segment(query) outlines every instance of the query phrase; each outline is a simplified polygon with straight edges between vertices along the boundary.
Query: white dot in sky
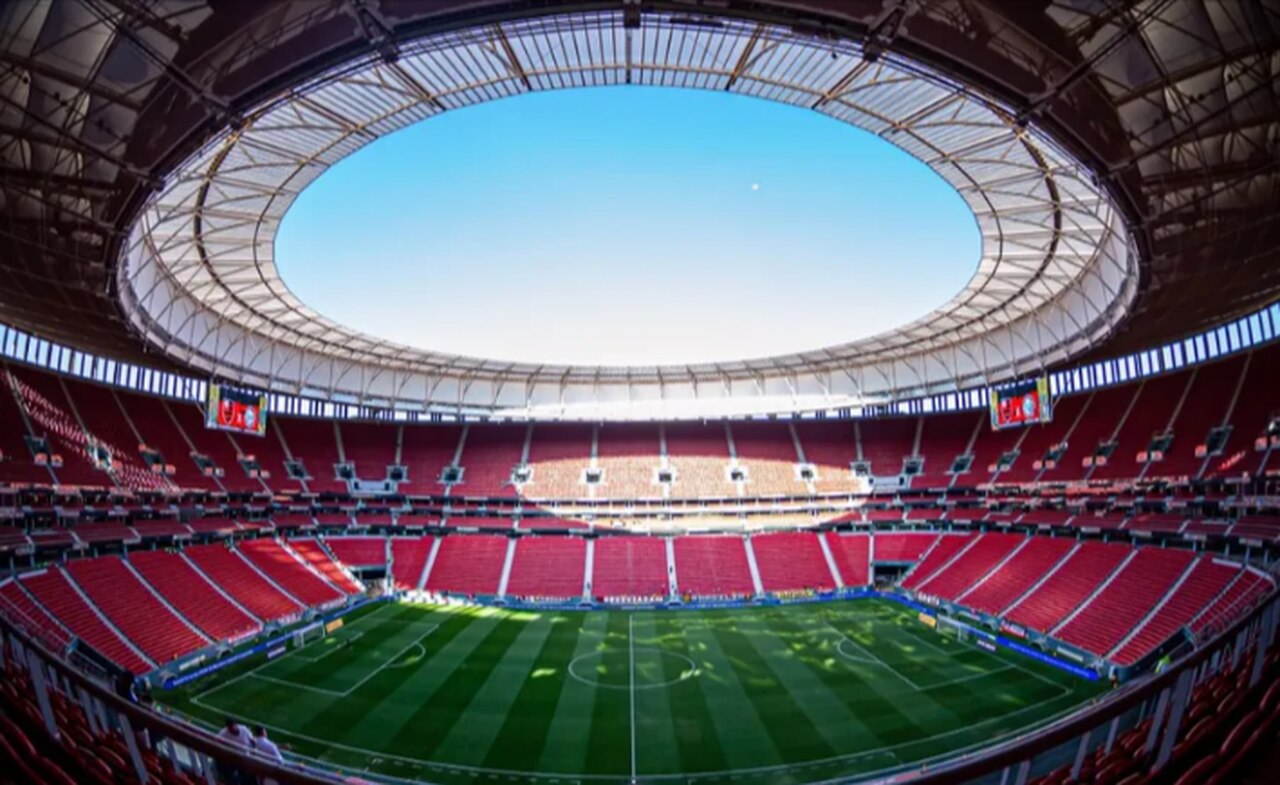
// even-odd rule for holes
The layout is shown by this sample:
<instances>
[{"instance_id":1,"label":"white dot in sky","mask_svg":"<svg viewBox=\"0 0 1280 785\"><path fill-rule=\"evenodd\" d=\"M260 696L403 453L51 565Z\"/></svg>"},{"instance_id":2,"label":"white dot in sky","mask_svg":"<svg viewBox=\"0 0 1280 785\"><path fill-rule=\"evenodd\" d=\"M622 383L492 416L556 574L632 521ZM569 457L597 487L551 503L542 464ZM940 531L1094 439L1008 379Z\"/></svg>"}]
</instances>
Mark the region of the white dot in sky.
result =
<instances>
[{"instance_id":1,"label":"white dot in sky","mask_svg":"<svg viewBox=\"0 0 1280 785\"><path fill-rule=\"evenodd\" d=\"M760 189L760 184L758 183L753 183L751 187L752 191L759 191Z\"/></svg>"}]
</instances>

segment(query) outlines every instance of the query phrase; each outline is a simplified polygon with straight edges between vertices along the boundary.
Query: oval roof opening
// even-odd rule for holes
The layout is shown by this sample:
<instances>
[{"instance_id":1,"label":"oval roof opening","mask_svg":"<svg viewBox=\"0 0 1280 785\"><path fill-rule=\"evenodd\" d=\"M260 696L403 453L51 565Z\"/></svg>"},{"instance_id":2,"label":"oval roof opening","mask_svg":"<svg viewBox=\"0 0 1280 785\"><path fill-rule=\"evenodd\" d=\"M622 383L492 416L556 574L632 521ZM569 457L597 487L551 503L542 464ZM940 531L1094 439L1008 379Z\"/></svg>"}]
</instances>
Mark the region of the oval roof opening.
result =
<instances>
[{"instance_id":1,"label":"oval roof opening","mask_svg":"<svg viewBox=\"0 0 1280 785\"><path fill-rule=\"evenodd\" d=\"M514 362L637 365L728 361L810 350L877 334L923 316L955 295L972 278L982 248L972 212L950 185L924 164L875 135L817 113L743 96L666 88L607 88L531 94L454 111L388 135L341 161L302 192L280 225L274 257L283 279L298 297L327 317L373 335L429 350Z\"/></svg>"}]
</instances>

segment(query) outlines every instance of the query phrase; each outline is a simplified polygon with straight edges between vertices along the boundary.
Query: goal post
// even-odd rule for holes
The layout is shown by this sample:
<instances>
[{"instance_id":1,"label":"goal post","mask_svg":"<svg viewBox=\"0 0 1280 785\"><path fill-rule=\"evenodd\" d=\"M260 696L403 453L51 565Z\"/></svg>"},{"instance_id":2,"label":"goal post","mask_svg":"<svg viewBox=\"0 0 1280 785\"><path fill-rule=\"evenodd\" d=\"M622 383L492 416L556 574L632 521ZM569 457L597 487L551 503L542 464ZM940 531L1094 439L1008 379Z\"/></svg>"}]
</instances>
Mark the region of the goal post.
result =
<instances>
[{"instance_id":1,"label":"goal post","mask_svg":"<svg viewBox=\"0 0 1280 785\"><path fill-rule=\"evenodd\" d=\"M294 631L292 638L293 648L296 649L302 648L326 637L327 633L326 626L318 622L304 626Z\"/></svg>"},{"instance_id":2,"label":"goal post","mask_svg":"<svg viewBox=\"0 0 1280 785\"><path fill-rule=\"evenodd\" d=\"M936 619L935 629L939 635L953 638L958 641L964 643L968 643L971 639L971 629L966 625L958 622L946 616L938 615Z\"/></svg>"}]
</instances>

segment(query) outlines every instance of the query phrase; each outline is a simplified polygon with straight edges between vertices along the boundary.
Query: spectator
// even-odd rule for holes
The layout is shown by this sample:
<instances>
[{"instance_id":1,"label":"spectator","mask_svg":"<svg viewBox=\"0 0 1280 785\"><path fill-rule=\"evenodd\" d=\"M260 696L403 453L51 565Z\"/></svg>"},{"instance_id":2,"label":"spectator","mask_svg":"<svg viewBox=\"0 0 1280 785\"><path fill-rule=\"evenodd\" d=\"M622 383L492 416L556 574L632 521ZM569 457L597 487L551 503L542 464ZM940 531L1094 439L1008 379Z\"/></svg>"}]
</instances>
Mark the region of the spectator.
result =
<instances>
[{"instance_id":1,"label":"spectator","mask_svg":"<svg viewBox=\"0 0 1280 785\"><path fill-rule=\"evenodd\" d=\"M260 724L254 727L254 736L252 740L253 749L274 762L283 764L284 760L279 747L268 738L266 728ZM262 780L262 785L277 785L275 780L268 778Z\"/></svg>"},{"instance_id":2,"label":"spectator","mask_svg":"<svg viewBox=\"0 0 1280 785\"><path fill-rule=\"evenodd\" d=\"M253 749L253 739L248 729L231 717L227 717L224 728L218 732L217 736L234 747L241 748L247 751ZM222 781L231 785L249 785L252 781L244 772L232 763L225 761L219 761L217 768Z\"/></svg>"}]
</instances>

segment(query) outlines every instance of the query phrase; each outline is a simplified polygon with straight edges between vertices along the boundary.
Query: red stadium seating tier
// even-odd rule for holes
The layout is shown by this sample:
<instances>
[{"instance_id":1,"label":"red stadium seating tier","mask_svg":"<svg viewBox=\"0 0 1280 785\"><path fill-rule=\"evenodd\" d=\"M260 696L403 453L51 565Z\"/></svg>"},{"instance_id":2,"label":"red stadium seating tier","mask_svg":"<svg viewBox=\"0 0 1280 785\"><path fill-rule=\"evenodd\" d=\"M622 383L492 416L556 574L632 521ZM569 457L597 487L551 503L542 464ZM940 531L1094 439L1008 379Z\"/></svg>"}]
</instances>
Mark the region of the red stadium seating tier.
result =
<instances>
[{"instance_id":1,"label":"red stadium seating tier","mask_svg":"<svg viewBox=\"0 0 1280 785\"><path fill-rule=\"evenodd\" d=\"M1122 513L1106 513L1099 515L1081 513L1076 515L1072 518L1071 527L1086 531L1111 532L1123 529L1128 517Z\"/></svg>"},{"instance_id":2,"label":"red stadium seating tier","mask_svg":"<svg viewBox=\"0 0 1280 785\"><path fill-rule=\"evenodd\" d=\"M180 619L141 582L118 556L106 556L91 559L73 560L66 567L67 571L89 598L115 626L153 660L163 664L202 648L209 644Z\"/></svg>"},{"instance_id":3,"label":"red stadium seating tier","mask_svg":"<svg viewBox=\"0 0 1280 785\"><path fill-rule=\"evenodd\" d=\"M403 428L401 452L401 462L408 470L408 480L399 484L399 490L403 493L413 495L440 495L446 488L438 482L445 467L451 465L456 454L462 430L461 426L421 425Z\"/></svg>"},{"instance_id":4,"label":"red stadium seating tier","mask_svg":"<svg viewBox=\"0 0 1280 785\"><path fill-rule=\"evenodd\" d=\"M442 539L425 587L428 591L447 592L470 595L497 595L509 541L507 537L495 535L451 535Z\"/></svg>"},{"instance_id":5,"label":"red stadium seating tier","mask_svg":"<svg viewBox=\"0 0 1280 785\"><path fill-rule=\"evenodd\" d=\"M350 566L360 568L385 566L387 558L385 537L369 536L337 537L326 537L325 544L337 559Z\"/></svg>"},{"instance_id":6,"label":"red stadium seating tier","mask_svg":"<svg viewBox=\"0 0 1280 785\"><path fill-rule=\"evenodd\" d=\"M243 541L239 546L240 553L288 594L308 606L319 606L342 599L343 595L340 591L311 571L281 543L273 539L265 538Z\"/></svg>"},{"instance_id":7,"label":"red stadium seating tier","mask_svg":"<svg viewBox=\"0 0 1280 785\"><path fill-rule=\"evenodd\" d=\"M217 491L221 489L214 478L205 476L192 458L192 448L171 417L166 403L146 396L117 391L116 395L122 410L138 430L145 444L151 448L159 451L166 463L174 467L173 482L182 489Z\"/></svg>"},{"instance_id":8,"label":"red stadium seating tier","mask_svg":"<svg viewBox=\"0 0 1280 785\"><path fill-rule=\"evenodd\" d=\"M1140 384L1135 403L1116 438L1117 447L1105 466L1095 467L1088 479L1135 479L1143 472L1144 464L1136 460L1138 453L1146 451L1152 438L1165 431L1190 379L1190 373L1181 373L1147 380Z\"/></svg>"},{"instance_id":9,"label":"red stadium seating tier","mask_svg":"<svg viewBox=\"0 0 1280 785\"><path fill-rule=\"evenodd\" d=\"M1187 515L1179 513L1149 513L1134 515L1125 523L1124 528L1129 531L1133 531L1153 533L1176 533L1181 531L1187 520Z\"/></svg>"},{"instance_id":10,"label":"red stadium seating tier","mask_svg":"<svg viewBox=\"0 0 1280 785\"><path fill-rule=\"evenodd\" d=\"M111 523L80 523L74 527L74 533L77 539L86 544L137 542L138 537L134 530L121 524Z\"/></svg>"},{"instance_id":11,"label":"red stadium seating tier","mask_svg":"<svg viewBox=\"0 0 1280 785\"><path fill-rule=\"evenodd\" d=\"M247 610L264 621L272 621L299 614L304 608L282 593L269 581L252 568L240 555L219 544L189 547L183 552L204 575L215 583Z\"/></svg>"},{"instance_id":12,"label":"red stadium seating tier","mask_svg":"<svg viewBox=\"0 0 1280 785\"><path fill-rule=\"evenodd\" d=\"M865 510L863 514L867 522L876 523L902 523L905 519L906 511L900 508L891 508L887 509L873 509Z\"/></svg>"},{"instance_id":13,"label":"red stadium seating tier","mask_svg":"<svg viewBox=\"0 0 1280 785\"><path fill-rule=\"evenodd\" d=\"M206 635L216 640L233 640L259 631L262 625L212 588L203 575L177 554L164 551L140 551L129 555L129 562L142 577L173 606Z\"/></svg>"},{"instance_id":14,"label":"red stadium seating tier","mask_svg":"<svg viewBox=\"0 0 1280 785\"><path fill-rule=\"evenodd\" d=\"M489 425L473 425L468 428L461 460L464 471L461 484L453 488L451 495L465 497L517 497L517 488L510 482L513 469L520 463L527 429L523 426Z\"/></svg>"},{"instance_id":15,"label":"red stadium seating tier","mask_svg":"<svg viewBox=\"0 0 1280 785\"><path fill-rule=\"evenodd\" d=\"M158 519L160 520L137 520L131 526L142 538L189 538L193 533L190 527L183 523L173 520Z\"/></svg>"},{"instance_id":16,"label":"red stadium seating tier","mask_svg":"<svg viewBox=\"0 0 1280 785\"><path fill-rule=\"evenodd\" d=\"M1196 634L1213 634L1221 631L1221 628L1247 611L1272 588L1273 584L1271 580L1262 576L1247 567L1206 610L1193 620L1191 627Z\"/></svg>"},{"instance_id":17,"label":"red stadium seating tier","mask_svg":"<svg viewBox=\"0 0 1280 785\"><path fill-rule=\"evenodd\" d=\"M517 541L506 593L514 597L579 598L583 596L585 569L586 541L578 537L534 537L522 537Z\"/></svg>"},{"instance_id":18,"label":"red stadium seating tier","mask_svg":"<svg viewBox=\"0 0 1280 785\"><path fill-rule=\"evenodd\" d=\"M675 470L675 479L671 491L671 498L708 498L737 496L737 486L728 480L729 455L727 438L724 424L670 424L665 428L668 459L668 464Z\"/></svg>"},{"instance_id":19,"label":"red stadium seating tier","mask_svg":"<svg viewBox=\"0 0 1280 785\"><path fill-rule=\"evenodd\" d=\"M949 488L953 475L948 473L957 457L963 454L976 430L986 427L988 416L985 411L933 415L925 417L919 455L924 459L923 471L912 480L912 488Z\"/></svg>"},{"instance_id":20,"label":"red stadium seating tier","mask_svg":"<svg viewBox=\"0 0 1280 785\"><path fill-rule=\"evenodd\" d=\"M800 496L807 494L807 484L797 478L795 465L799 462L789 427L785 424L773 422L743 422L732 424L731 429L739 465L744 466L748 474L747 495L777 495Z\"/></svg>"},{"instance_id":21,"label":"red stadium seating tier","mask_svg":"<svg viewBox=\"0 0 1280 785\"><path fill-rule=\"evenodd\" d=\"M878 476L895 476L901 473L903 466L903 458L912 457L916 432L920 421L919 417L898 417L879 420L870 419L858 421L858 427L861 435L863 459L871 463L871 473Z\"/></svg>"},{"instance_id":22,"label":"red stadium seating tier","mask_svg":"<svg viewBox=\"0 0 1280 785\"><path fill-rule=\"evenodd\" d=\"M71 643L72 637L43 606L38 604L22 589L17 580L12 578L0 583L0 609L10 620L30 633L39 636L49 644L53 650L61 650Z\"/></svg>"},{"instance_id":23,"label":"red stadium seating tier","mask_svg":"<svg viewBox=\"0 0 1280 785\"><path fill-rule=\"evenodd\" d=\"M63 465L55 470L59 485L67 485L108 489L116 486L110 475L95 468L90 459L87 449L88 438L71 412L57 378L50 375L13 367L11 371L15 389L22 401L32 430L36 435L45 437L52 451L63 456Z\"/></svg>"},{"instance_id":24,"label":"red stadium seating tier","mask_svg":"<svg viewBox=\"0 0 1280 785\"><path fill-rule=\"evenodd\" d=\"M1100 444L1110 438L1126 413L1138 389L1136 385L1124 385L1095 391L1087 402L1084 416L1075 423L1074 428L1065 438L1068 446L1055 468L1046 468L1039 476L1040 481L1057 482L1083 479L1090 470L1081 464L1083 459L1093 455Z\"/></svg>"},{"instance_id":25,"label":"red stadium seating tier","mask_svg":"<svg viewBox=\"0 0 1280 785\"><path fill-rule=\"evenodd\" d=\"M1280 363L1280 346L1272 345L1255 353L1251 359L1245 380L1229 420L1234 426L1221 454L1210 459L1203 476L1207 478L1240 476L1245 473L1263 476L1265 455L1255 452L1254 440L1264 435L1272 416L1279 414L1275 385L1275 369ZM1273 467L1276 460L1272 457Z\"/></svg>"},{"instance_id":26,"label":"red stadium seating tier","mask_svg":"<svg viewBox=\"0 0 1280 785\"><path fill-rule=\"evenodd\" d=\"M614 536L597 538L594 548L591 594L595 597L663 597L669 594L669 584L665 542L658 538L627 536Z\"/></svg>"},{"instance_id":27,"label":"red stadium seating tier","mask_svg":"<svg viewBox=\"0 0 1280 785\"><path fill-rule=\"evenodd\" d=\"M388 466L394 463L398 427L394 425L362 422L339 422L338 427L342 441L343 453L348 463L354 464L357 477L368 480L383 480L386 476Z\"/></svg>"},{"instance_id":28,"label":"red stadium seating tier","mask_svg":"<svg viewBox=\"0 0 1280 785\"><path fill-rule=\"evenodd\" d=\"M64 377L66 399L80 415L80 419L98 442L109 449L114 460L120 462L114 473L123 486L137 490L171 489L172 485L169 480L153 472L146 466L137 449L139 441L123 414L110 389L94 384L74 381Z\"/></svg>"},{"instance_id":29,"label":"red stadium seating tier","mask_svg":"<svg viewBox=\"0 0 1280 785\"><path fill-rule=\"evenodd\" d=\"M662 488L655 481L655 474L660 464L660 446L658 426L618 423L605 423L598 430L598 446L597 465L603 472L603 482L596 490L596 499L657 499L662 497Z\"/></svg>"},{"instance_id":30,"label":"red stadium seating tier","mask_svg":"<svg viewBox=\"0 0 1280 785\"><path fill-rule=\"evenodd\" d=\"M239 462L240 455L254 451L241 449L236 437L227 432L207 429L202 409L192 404L174 403L168 405L181 429L195 446L197 451L213 460L224 472L221 482L229 493L264 493L263 482L250 477ZM258 440L256 436L245 436L240 438Z\"/></svg>"},{"instance_id":31,"label":"red stadium seating tier","mask_svg":"<svg viewBox=\"0 0 1280 785\"><path fill-rule=\"evenodd\" d=\"M1058 638L1103 657L1122 641L1127 634L1149 613L1163 601L1166 595L1192 563L1194 556L1188 551L1157 548L1142 548L1115 576L1113 580L1069 622L1055 633Z\"/></svg>"},{"instance_id":32,"label":"red stadium seating tier","mask_svg":"<svg viewBox=\"0 0 1280 785\"><path fill-rule=\"evenodd\" d=\"M402 590L414 590L418 589L435 537L394 537L391 541L392 560L391 573L395 588ZM330 548L333 542L329 540Z\"/></svg>"},{"instance_id":33,"label":"red stadium seating tier","mask_svg":"<svg viewBox=\"0 0 1280 785\"><path fill-rule=\"evenodd\" d=\"M336 479L335 465L340 462L333 422L282 417L277 417L272 421L279 429L278 436L283 438L295 460L300 460L309 476L307 486L314 493L347 493L347 482Z\"/></svg>"},{"instance_id":34,"label":"red stadium seating tier","mask_svg":"<svg viewBox=\"0 0 1280 785\"><path fill-rule=\"evenodd\" d=\"M466 517L460 516L448 516L444 521L444 527L449 528L465 528L474 529L507 530L514 528L514 520L509 517L473 516Z\"/></svg>"},{"instance_id":35,"label":"red stadium seating tier","mask_svg":"<svg viewBox=\"0 0 1280 785\"><path fill-rule=\"evenodd\" d=\"M296 539L288 541L288 545L331 584L345 594L351 595L359 593L361 589L333 560L316 539Z\"/></svg>"},{"instance_id":36,"label":"red stadium seating tier","mask_svg":"<svg viewBox=\"0 0 1280 785\"><path fill-rule=\"evenodd\" d=\"M302 489L302 482L289 476L286 466L287 456L280 439L279 428L273 416L268 416L267 429L263 437L244 435L239 437L239 444L245 451L248 456L252 456L257 462L260 469L269 473L269 478L265 479L266 484L277 493L300 493Z\"/></svg>"},{"instance_id":37,"label":"red stadium seating tier","mask_svg":"<svg viewBox=\"0 0 1280 785\"><path fill-rule=\"evenodd\" d=\"M743 537L735 535L690 535L675 538L673 545L679 592L683 594L720 597L755 595L755 590L748 562Z\"/></svg>"},{"instance_id":38,"label":"red stadium seating tier","mask_svg":"<svg viewBox=\"0 0 1280 785\"><path fill-rule=\"evenodd\" d=\"M1013 450L1023 438L1030 438L1032 432L1045 426L1030 426L1030 430L1015 428L993 431L987 426L980 428L979 435L972 448L973 459L967 472L957 475L954 485L961 487L973 487L990 481L994 475L990 467L996 464L1003 454ZM1029 457L1022 451L1013 467L1019 467L1025 460L1028 465L1041 456ZM1000 474L1002 480L1005 474Z\"/></svg>"},{"instance_id":39,"label":"red stadium seating tier","mask_svg":"<svg viewBox=\"0 0 1280 785\"><path fill-rule=\"evenodd\" d=\"M1019 520L1020 524L1054 529L1064 528L1071 520L1071 513L1065 510L1031 510Z\"/></svg>"},{"instance_id":40,"label":"red stadium seating tier","mask_svg":"<svg viewBox=\"0 0 1280 785\"><path fill-rule=\"evenodd\" d=\"M1232 537L1238 539L1272 542L1280 541L1280 517L1275 516L1247 515L1239 518L1233 523L1230 532Z\"/></svg>"},{"instance_id":41,"label":"red stadium seating tier","mask_svg":"<svg viewBox=\"0 0 1280 785\"><path fill-rule=\"evenodd\" d=\"M1079 606L1125 559L1134 550L1127 545L1086 541L1068 558L1045 581L1024 597L1013 607L1005 611L1007 620L1047 633Z\"/></svg>"},{"instance_id":42,"label":"red stadium seating tier","mask_svg":"<svg viewBox=\"0 0 1280 785\"><path fill-rule=\"evenodd\" d=\"M54 617L74 635L116 664L137 675L152 670L151 664L135 653L117 633L106 624L82 598L58 567L22 576L22 582L46 611Z\"/></svg>"},{"instance_id":43,"label":"red stadium seating tier","mask_svg":"<svg viewBox=\"0 0 1280 785\"><path fill-rule=\"evenodd\" d=\"M532 469L532 482L522 489L523 496L534 498L580 499L589 497L589 488L583 481L584 472L590 464L593 427L584 425L549 425L537 424L530 445L529 463Z\"/></svg>"},{"instance_id":44,"label":"red stadium seating tier","mask_svg":"<svg viewBox=\"0 0 1280 785\"><path fill-rule=\"evenodd\" d=\"M1196 446L1205 443L1210 431L1221 424L1236 390L1245 362L1244 357L1237 356L1218 363L1198 367L1192 371L1194 375L1186 402L1178 413L1172 428L1174 436L1171 448L1162 461L1152 464L1147 474L1147 479L1160 478L1196 477L1206 461L1195 456Z\"/></svg>"},{"instance_id":45,"label":"red stadium seating tier","mask_svg":"<svg viewBox=\"0 0 1280 785\"><path fill-rule=\"evenodd\" d=\"M980 581L1020 547L1024 547L1030 541L1026 535L988 532L979 536L962 558L939 570L918 585L915 590L933 596L954 600Z\"/></svg>"},{"instance_id":46,"label":"red stadium seating tier","mask_svg":"<svg viewBox=\"0 0 1280 785\"><path fill-rule=\"evenodd\" d=\"M859 587L869 585L871 581L870 556L871 536L864 534L839 534L835 532L825 532L824 536L846 587Z\"/></svg>"},{"instance_id":47,"label":"red stadium seating tier","mask_svg":"<svg viewBox=\"0 0 1280 785\"><path fill-rule=\"evenodd\" d=\"M835 581L816 534L812 532L776 532L752 536L751 543L760 575L762 587L768 592L807 590L829 590L835 588Z\"/></svg>"},{"instance_id":48,"label":"red stadium seating tier","mask_svg":"<svg viewBox=\"0 0 1280 785\"><path fill-rule=\"evenodd\" d=\"M1140 627L1135 635L1112 655L1111 659L1121 665L1132 665L1188 624L1202 611L1212 605L1215 600L1240 573L1241 568L1238 564L1217 562L1211 556L1199 557L1187 578L1173 593L1165 604Z\"/></svg>"},{"instance_id":49,"label":"red stadium seating tier","mask_svg":"<svg viewBox=\"0 0 1280 785\"><path fill-rule=\"evenodd\" d=\"M932 577L954 557L970 544L977 535L948 533L941 536L931 550L924 554L921 559L903 581L901 585L905 588L917 590Z\"/></svg>"},{"instance_id":50,"label":"red stadium seating tier","mask_svg":"<svg viewBox=\"0 0 1280 785\"><path fill-rule=\"evenodd\" d=\"M910 532L888 533L876 533L873 539L873 549L872 558L873 562L899 563L906 562L917 562L940 537L936 532Z\"/></svg>"},{"instance_id":51,"label":"red stadium seating tier","mask_svg":"<svg viewBox=\"0 0 1280 785\"><path fill-rule=\"evenodd\" d=\"M592 526L586 521L564 518L529 517L521 519L515 528L528 531L571 530L589 530Z\"/></svg>"},{"instance_id":52,"label":"red stadium seating tier","mask_svg":"<svg viewBox=\"0 0 1280 785\"><path fill-rule=\"evenodd\" d=\"M36 464L24 438L27 433L25 424L10 389L7 364L0 364L0 409L0 453L3 457L0 461L0 483L27 484L46 486L52 485L53 479L48 468Z\"/></svg>"},{"instance_id":53,"label":"red stadium seating tier","mask_svg":"<svg viewBox=\"0 0 1280 785\"><path fill-rule=\"evenodd\" d=\"M1022 549L984 581L970 589L967 594L960 595L959 600L964 605L989 614L998 615L1024 594L1041 578L1052 570L1076 545L1075 541L1065 538L1037 536L1032 538Z\"/></svg>"},{"instance_id":54,"label":"red stadium seating tier","mask_svg":"<svg viewBox=\"0 0 1280 785\"><path fill-rule=\"evenodd\" d=\"M1022 428L1012 428L1002 432L1021 439L1017 446L1019 451L1018 457L1010 468L1000 473L998 478L1000 482L1021 483L1033 482L1040 474L1041 470L1034 467L1037 461L1042 461L1050 449L1061 442L1066 441L1078 416L1091 398L1086 394L1061 398L1055 402L1052 422L1032 425ZM989 429L989 414L988 423L983 430Z\"/></svg>"},{"instance_id":55,"label":"red stadium seating tier","mask_svg":"<svg viewBox=\"0 0 1280 785\"><path fill-rule=\"evenodd\" d=\"M850 464L857 459L855 435L852 423L845 421L831 422L797 422L795 426L807 461L814 466L817 478L814 484L817 493L850 493L855 489Z\"/></svg>"}]
</instances>

